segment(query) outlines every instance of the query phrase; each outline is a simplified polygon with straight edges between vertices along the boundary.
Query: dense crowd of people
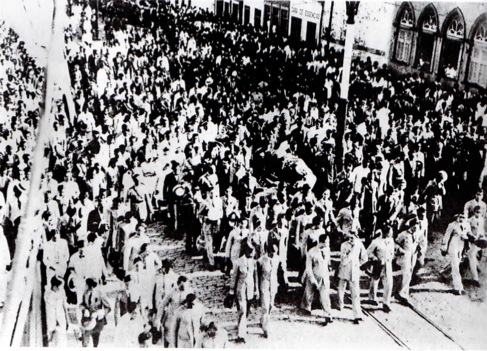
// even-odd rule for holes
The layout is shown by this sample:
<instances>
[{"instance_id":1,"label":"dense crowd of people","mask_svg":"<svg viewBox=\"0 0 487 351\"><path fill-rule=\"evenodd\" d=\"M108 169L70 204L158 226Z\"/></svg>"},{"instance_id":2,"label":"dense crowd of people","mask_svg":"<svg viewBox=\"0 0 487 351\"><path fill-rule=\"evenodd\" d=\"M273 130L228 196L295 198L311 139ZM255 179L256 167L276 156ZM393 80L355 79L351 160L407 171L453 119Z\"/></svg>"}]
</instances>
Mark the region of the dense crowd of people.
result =
<instances>
[{"instance_id":1,"label":"dense crowd of people","mask_svg":"<svg viewBox=\"0 0 487 351\"><path fill-rule=\"evenodd\" d=\"M238 307L238 341L245 342L249 309L259 300L262 328L266 338L271 331L269 323L277 292L286 292L289 271L298 271L304 295L299 307L309 314L317 294L327 322L334 321L330 298L333 283L338 295L338 309L344 308L345 290L350 289L354 323L362 319L359 279L366 276L370 283L370 301L375 305L380 282L383 288L383 311L390 312L393 291L401 301L408 301L410 284L419 267L425 266L430 233L444 229L442 223L456 214L446 231L440 252L450 258L454 293L464 292L460 263L467 256L474 285L480 286L478 268L485 242L486 206L482 199L486 171L487 96L483 93L429 81L420 75L398 75L368 59L353 59L346 128L343 138L343 163L338 158L339 105L342 51L321 45L311 47L290 41L257 27L241 25L203 10L162 4L113 2L100 8L100 17L88 3L72 1L65 39L76 115L70 115L63 102L57 103L45 156L49 167L42 180L45 199L41 227L45 291L44 295L49 343L66 345L67 327L77 325L75 332L85 346L97 346L110 314L116 324L115 343L134 346L156 344L172 347L225 347L228 337L218 321L209 319L188 277L174 272L171 262L155 252L146 228L156 221L165 224L165 234L184 240L188 255L203 252L209 270L220 269L231 276L225 305ZM1 170L0 214L4 220L5 242L11 255L29 178L29 161L41 98L42 76L15 36L6 29L1 32L0 82L6 82L0 97ZM114 300L107 297L104 287L110 279L122 284ZM0 275L6 276L11 256L0 259ZM398 266L401 271L400 287L394 287L393 271ZM457 202L454 206L445 206L445 200ZM339 252L339 261L333 259L332 252Z\"/></svg>"},{"instance_id":2,"label":"dense crowd of people","mask_svg":"<svg viewBox=\"0 0 487 351\"><path fill-rule=\"evenodd\" d=\"M35 135L42 101L43 81L43 73L37 66L33 58L28 55L24 43L19 38L17 34L4 23L0 21L0 166L0 307L4 305L11 260L15 250L15 242L29 186L29 178L31 163L30 157L36 140Z\"/></svg>"}]
</instances>

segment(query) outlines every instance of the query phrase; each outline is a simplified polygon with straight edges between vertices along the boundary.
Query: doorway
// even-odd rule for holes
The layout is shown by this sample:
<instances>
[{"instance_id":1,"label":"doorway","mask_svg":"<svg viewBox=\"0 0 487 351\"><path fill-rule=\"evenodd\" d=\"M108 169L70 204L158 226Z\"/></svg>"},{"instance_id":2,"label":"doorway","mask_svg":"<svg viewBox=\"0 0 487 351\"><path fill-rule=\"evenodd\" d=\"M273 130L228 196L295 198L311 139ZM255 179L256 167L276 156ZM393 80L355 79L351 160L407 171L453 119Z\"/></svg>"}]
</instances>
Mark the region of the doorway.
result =
<instances>
[{"instance_id":1,"label":"doorway","mask_svg":"<svg viewBox=\"0 0 487 351\"><path fill-rule=\"evenodd\" d=\"M281 17L279 33L281 34L281 36L287 37L289 32L289 14L287 9L285 9L281 8Z\"/></svg>"},{"instance_id":2,"label":"doorway","mask_svg":"<svg viewBox=\"0 0 487 351\"><path fill-rule=\"evenodd\" d=\"M256 28L260 28L261 26L262 15L262 11L259 9L255 9L254 16L254 25Z\"/></svg>"},{"instance_id":3,"label":"doorway","mask_svg":"<svg viewBox=\"0 0 487 351\"><path fill-rule=\"evenodd\" d=\"M232 7L232 19L233 21L238 22L239 6L237 3L234 3Z\"/></svg>"},{"instance_id":4,"label":"doorway","mask_svg":"<svg viewBox=\"0 0 487 351\"><path fill-rule=\"evenodd\" d=\"M317 27L316 23L307 21L307 25L306 40L307 44L312 46L316 45L316 27Z\"/></svg>"},{"instance_id":5,"label":"doorway","mask_svg":"<svg viewBox=\"0 0 487 351\"><path fill-rule=\"evenodd\" d=\"M246 5L244 9L244 25L248 25L250 21L250 7Z\"/></svg>"},{"instance_id":6,"label":"doorway","mask_svg":"<svg viewBox=\"0 0 487 351\"><path fill-rule=\"evenodd\" d=\"M301 40L301 32L302 20L296 17L292 16L291 19L291 39L293 42L297 42Z\"/></svg>"},{"instance_id":7,"label":"doorway","mask_svg":"<svg viewBox=\"0 0 487 351\"><path fill-rule=\"evenodd\" d=\"M229 17L230 15L230 4L229 2L225 2L224 7L224 17Z\"/></svg>"},{"instance_id":8,"label":"doorway","mask_svg":"<svg viewBox=\"0 0 487 351\"><path fill-rule=\"evenodd\" d=\"M223 13L223 5L224 7L223 1L217 1L216 4L216 12L217 16L221 17Z\"/></svg>"}]
</instances>

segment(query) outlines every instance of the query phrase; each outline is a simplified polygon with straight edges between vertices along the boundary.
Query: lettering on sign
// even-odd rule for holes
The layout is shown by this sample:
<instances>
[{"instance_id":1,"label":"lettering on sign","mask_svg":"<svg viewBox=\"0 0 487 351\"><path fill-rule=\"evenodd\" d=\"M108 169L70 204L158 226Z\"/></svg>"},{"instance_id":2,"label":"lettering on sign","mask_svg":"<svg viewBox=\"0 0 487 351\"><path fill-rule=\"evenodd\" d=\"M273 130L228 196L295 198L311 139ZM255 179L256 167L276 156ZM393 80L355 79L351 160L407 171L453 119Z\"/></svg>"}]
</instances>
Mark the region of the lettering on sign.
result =
<instances>
[{"instance_id":1,"label":"lettering on sign","mask_svg":"<svg viewBox=\"0 0 487 351\"><path fill-rule=\"evenodd\" d=\"M318 12L311 11L301 8L295 7L291 7L291 15L298 16L304 18L310 19L318 21L320 20L321 14Z\"/></svg>"}]
</instances>

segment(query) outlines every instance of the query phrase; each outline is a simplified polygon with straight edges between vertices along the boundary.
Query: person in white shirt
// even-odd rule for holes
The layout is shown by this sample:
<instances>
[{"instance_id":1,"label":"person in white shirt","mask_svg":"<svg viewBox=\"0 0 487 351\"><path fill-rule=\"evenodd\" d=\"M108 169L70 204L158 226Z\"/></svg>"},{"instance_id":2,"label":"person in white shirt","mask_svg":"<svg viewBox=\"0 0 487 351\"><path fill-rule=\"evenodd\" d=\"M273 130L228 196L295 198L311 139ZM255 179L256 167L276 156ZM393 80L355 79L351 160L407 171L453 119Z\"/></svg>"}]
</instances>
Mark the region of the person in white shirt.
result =
<instances>
[{"instance_id":1,"label":"person in white shirt","mask_svg":"<svg viewBox=\"0 0 487 351\"><path fill-rule=\"evenodd\" d=\"M146 228L145 224L140 223L135 226L135 231L129 234L130 236L128 240L126 241L123 252L123 269L127 272L131 270L135 257L137 257L143 244L147 244L150 243L150 239L148 237L145 232Z\"/></svg>"},{"instance_id":2,"label":"person in white shirt","mask_svg":"<svg viewBox=\"0 0 487 351\"><path fill-rule=\"evenodd\" d=\"M426 214L426 209L423 207L419 207L417 211L418 221L418 243L417 243L419 250L417 259L420 266L424 266L428 244L429 223Z\"/></svg>"},{"instance_id":3,"label":"person in white shirt","mask_svg":"<svg viewBox=\"0 0 487 351\"><path fill-rule=\"evenodd\" d=\"M401 288L398 294L399 298L407 301L409 298L409 290L414 268L416 264L418 251L418 244L420 235L418 228L418 222L417 217L414 217L405 225L407 229L399 233L395 241L396 243L396 249L400 258L398 261L402 269L402 275Z\"/></svg>"},{"instance_id":4,"label":"person in white shirt","mask_svg":"<svg viewBox=\"0 0 487 351\"><path fill-rule=\"evenodd\" d=\"M207 326L203 326L203 334L201 338L200 343L196 346L200 348L221 349L226 348L228 343L228 334L226 330L222 327L217 325L215 322L211 321Z\"/></svg>"},{"instance_id":5,"label":"person in white shirt","mask_svg":"<svg viewBox=\"0 0 487 351\"><path fill-rule=\"evenodd\" d=\"M479 263L478 254L481 249L479 246L477 246L476 240L481 239L485 239L485 228L486 220L485 216L482 216L482 210L480 206L476 206L474 209L473 214L468 220L471 228L471 234L469 237L469 247L467 253L471 275L475 286L480 287L478 268Z\"/></svg>"},{"instance_id":6,"label":"person in white shirt","mask_svg":"<svg viewBox=\"0 0 487 351\"><path fill-rule=\"evenodd\" d=\"M352 177L354 193L356 198L359 198L362 193L363 185L363 179L366 178L370 171L368 163L370 163L365 159L364 158L361 165L357 166L352 172L351 177Z\"/></svg>"},{"instance_id":7,"label":"person in white shirt","mask_svg":"<svg viewBox=\"0 0 487 351\"><path fill-rule=\"evenodd\" d=\"M213 238L219 233L220 229L221 220L223 216L223 204L222 199L218 196L216 192L203 192L203 212L207 212L204 214L202 226L202 233L204 237L205 243L206 253L209 265L210 270L214 270L214 257Z\"/></svg>"},{"instance_id":8,"label":"person in white shirt","mask_svg":"<svg viewBox=\"0 0 487 351\"><path fill-rule=\"evenodd\" d=\"M305 268L302 279L304 287L303 297L301 307L310 315L312 311L312 304L316 294L317 296L318 294L321 307L326 317L326 323L331 322L331 314L332 316L330 300L330 276L329 267L331 256L330 257L329 237L325 234L316 233L319 235L313 243L313 248L310 244L309 250L306 252L305 263Z\"/></svg>"},{"instance_id":9,"label":"person in white shirt","mask_svg":"<svg viewBox=\"0 0 487 351\"><path fill-rule=\"evenodd\" d=\"M248 226L248 222L246 219L242 219L240 223L236 223L234 228L230 232L228 238L226 242L225 251L225 256L230 262L232 267L235 265L241 254L241 248L243 240L247 238L249 234ZM237 219L234 220L237 221Z\"/></svg>"},{"instance_id":10,"label":"person in white shirt","mask_svg":"<svg viewBox=\"0 0 487 351\"><path fill-rule=\"evenodd\" d=\"M167 294L173 290L176 286L178 275L174 272L173 267L172 261L166 259L161 261L161 268L159 269L159 273L156 277L154 292L154 306L157 310Z\"/></svg>"},{"instance_id":11,"label":"person in white shirt","mask_svg":"<svg viewBox=\"0 0 487 351\"><path fill-rule=\"evenodd\" d=\"M367 261L367 252L363 244L354 230L345 235L347 240L342 243L340 250L340 260L338 293L339 301L339 309L341 310L344 305L344 293L348 284L351 292L352 306L354 317L354 323L357 324L362 320L362 310L360 304L360 287L359 285L361 273L360 267Z\"/></svg>"},{"instance_id":12,"label":"person in white shirt","mask_svg":"<svg viewBox=\"0 0 487 351\"><path fill-rule=\"evenodd\" d=\"M43 249L43 261L46 267L46 273L47 281L50 281L52 277L56 276L60 277L64 277L68 266L69 255L69 251L67 241L63 239L61 239L60 235L59 230L55 229L49 234L52 235L48 241L44 243Z\"/></svg>"},{"instance_id":13,"label":"person in white shirt","mask_svg":"<svg viewBox=\"0 0 487 351\"><path fill-rule=\"evenodd\" d=\"M156 283L156 276L158 271L161 267L161 261L157 254L152 251L150 251L147 243L141 244L139 255L142 261L142 270L140 276L140 283L145 289L141 291L141 295L140 304L143 312L144 312L153 308L153 295ZM147 317L146 315L143 316Z\"/></svg>"},{"instance_id":14,"label":"person in white shirt","mask_svg":"<svg viewBox=\"0 0 487 351\"><path fill-rule=\"evenodd\" d=\"M471 200L465 203L464 208L464 215L467 219L474 215L474 211L477 206L480 207L480 216L484 218L486 218L487 214L487 205L483 200L483 193L482 189L479 189L476 193L474 199Z\"/></svg>"},{"instance_id":15,"label":"person in white shirt","mask_svg":"<svg viewBox=\"0 0 487 351\"><path fill-rule=\"evenodd\" d=\"M461 214L457 214L454 221L449 224L444 235L442 242L441 252L443 256L449 255L451 267L451 272L453 283L454 295L460 295L464 293L463 285L460 270L460 264L465 244L468 239L468 236L471 232L470 224L466 220L466 219L463 213Z\"/></svg>"},{"instance_id":16,"label":"person in white shirt","mask_svg":"<svg viewBox=\"0 0 487 351\"><path fill-rule=\"evenodd\" d=\"M383 231L379 230L376 233L377 237L373 240L367 249L369 260L376 262L376 266L372 266L372 272L371 276L369 298L375 304L377 304L377 292L379 284L379 281L382 281L384 291L383 292L383 309L386 313L390 312L390 306L393 287L393 274L392 261L394 257L395 248L395 244L392 236L393 232L392 227L388 226L383 229Z\"/></svg>"},{"instance_id":17,"label":"person in white shirt","mask_svg":"<svg viewBox=\"0 0 487 351\"><path fill-rule=\"evenodd\" d=\"M87 245L85 249L86 261L89 262L89 266L87 268L87 276L94 279L98 283L104 281L108 276L108 272L106 266L100 247L96 243L97 234L91 232L87 237Z\"/></svg>"},{"instance_id":18,"label":"person in white shirt","mask_svg":"<svg viewBox=\"0 0 487 351\"><path fill-rule=\"evenodd\" d=\"M114 339L116 347L125 347L135 348L139 346L138 339L138 335L142 332L144 324L145 319L142 314L138 305L136 309L135 307L130 313L126 313L120 317L115 330L115 334Z\"/></svg>"},{"instance_id":19,"label":"person in white shirt","mask_svg":"<svg viewBox=\"0 0 487 351\"><path fill-rule=\"evenodd\" d=\"M49 289L46 289L44 297L46 308L45 307L46 313L47 333L50 347L66 347L67 343L67 315L66 311L67 305L66 296L63 288L64 286L63 281L56 277L52 277L49 281Z\"/></svg>"},{"instance_id":20,"label":"person in white shirt","mask_svg":"<svg viewBox=\"0 0 487 351\"><path fill-rule=\"evenodd\" d=\"M229 187L226 192L225 201L225 215L227 218L231 216L232 213L235 213L235 215L240 216L239 203L237 199L233 196L233 188Z\"/></svg>"},{"instance_id":21,"label":"person in white shirt","mask_svg":"<svg viewBox=\"0 0 487 351\"><path fill-rule=\"evenodd\" d=\"M85 254L85 245L84 241L79 241L77 244L78 250L72 254L69 260L69 268L73 270L71 273L75 292L78 303L81 301L85 288L85 282L89 275L89 262L87 257Z\"/></svg>"}]
</instances>

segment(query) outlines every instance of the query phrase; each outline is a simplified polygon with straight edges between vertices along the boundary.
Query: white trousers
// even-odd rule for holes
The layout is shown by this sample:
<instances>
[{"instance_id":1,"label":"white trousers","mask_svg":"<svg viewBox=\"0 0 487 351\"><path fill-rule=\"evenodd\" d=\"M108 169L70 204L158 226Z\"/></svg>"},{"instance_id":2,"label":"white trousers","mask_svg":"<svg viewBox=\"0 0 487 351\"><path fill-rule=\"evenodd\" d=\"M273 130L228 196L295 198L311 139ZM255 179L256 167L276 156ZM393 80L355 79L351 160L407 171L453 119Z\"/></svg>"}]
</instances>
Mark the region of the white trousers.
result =
<instances>
[{"instance_id":1,"label":"white trousers","mask_svg":"<svg viewBox=\"0 0 487 351\"><path fill-rule=\"evenodd\" d=\"M360 289L359 280L353 281L349 281L342 279L340 279L338 287L338 294L339 304L342 309L344 305L344 298L345 290L348 283L351 293L352 307L354 318L362 318L363 314L361 309L360 298Z\"/></svg>"},{"instance_id":2,"label":"white trousers","mask_svg":"<svg viewBox=\"0 0 487 351\"><path fill-rule=\"evenodd\" d=\"M321 285L318 287L312 285L311 280L307 278L305 282L305 286L302 304L302 307L308 311L311 312L312 303L316 294L318 294L320 303L323 310L327 316L331 316L332 314L330 298L330 287L329 278L325 278Z\"/></svg>"},{"instance_id":3,"label":"white trousers","mask_svg":"<svg viewBox=\"0 0 487 351\"><path fill-rule=\"evenodd\" d=\"M453 285L454 290L462 291L463 290L463 286L462 279L460 272L461 252L460 250L451 250L449 253L450 258L451 262L451 270Z\"/></svg>"},{"instance_id":4,"label":"white trousers","mask_svg":"<svg viewBox=\"0 0 487 351\"><path fill-rule=\"evenodd\" d=\"M391 299L393 287L393 276L392 263L388 263L383 267L380 278L375 280L371 278L370 285L369 298L375 302L377 298L377 293L380 281L382 281L383 287L383 304L389 306L390 306Z\"/></svg>"},{"instance_id":5,"label":"white trousers","mask_svg":"<svg viewBox=\"0 0 487 351\"><path fill-rule=\"evenodd\" d=\"M398 294L403 297L409 297L409 291L414 267L416 263L417 258L417 254L415 253L411 255L407 253L404 256L402 264L402 277L401 288Z\"/></svg>"},{"instance_id":6,"label":"white trousers","mask_svg":"<svg viewBox=\"0 0 487 351\"><path fill-rule=\"evenodd\" d=\"M471 270L472 279L476 281L479 281L478 267L478 262L477 255L480 250L480 248L476 245L472 243L471 243L468 251L467 254L469 262L470 272Z\"/></svg>"}]
</instances>

